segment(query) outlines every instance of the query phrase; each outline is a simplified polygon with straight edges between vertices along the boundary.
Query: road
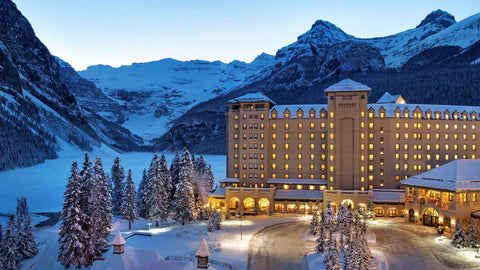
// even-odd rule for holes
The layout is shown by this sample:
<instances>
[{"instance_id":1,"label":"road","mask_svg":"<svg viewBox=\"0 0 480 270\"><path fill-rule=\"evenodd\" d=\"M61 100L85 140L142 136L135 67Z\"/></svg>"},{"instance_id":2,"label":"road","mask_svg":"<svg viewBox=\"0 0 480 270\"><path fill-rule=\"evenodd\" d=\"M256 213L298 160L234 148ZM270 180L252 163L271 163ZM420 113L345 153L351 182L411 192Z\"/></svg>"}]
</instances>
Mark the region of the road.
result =
<instances>
[{"instance_id":1,"label":"road","mask_svg":"<svg viewBox=\"0 0 480 270\"><path fill-rule=\"evenodd\" d=\"M253 236L250 242L248 255L247 270L258 270L263 269L270 270L295 270L302 269L301 260L306 253L313 250L315 243L311 241L305 241L304 236L309 227L308 222L288 222L271 225L266 227Z\"/></svg>"},{"instance_id":2,"label":"road","mask_svg":"<svg viewBox=\"0 0 480 270\"><path fill-rule=\"evenodd\" d=\"M369 243L372 250L378 250L382 252L387 259L389 265L389 269L405 269L409 270L422 269L432 269L436 270L447 269L480 269L480 262L476 259L468 259L460 255L456 252L436 244L434 239L438 236L435 229L430 227L405 223L399 219L391 219L378 219L376 223L369 224L369 229L376 235L376 243Z\"/></svg>"}]
</instances>

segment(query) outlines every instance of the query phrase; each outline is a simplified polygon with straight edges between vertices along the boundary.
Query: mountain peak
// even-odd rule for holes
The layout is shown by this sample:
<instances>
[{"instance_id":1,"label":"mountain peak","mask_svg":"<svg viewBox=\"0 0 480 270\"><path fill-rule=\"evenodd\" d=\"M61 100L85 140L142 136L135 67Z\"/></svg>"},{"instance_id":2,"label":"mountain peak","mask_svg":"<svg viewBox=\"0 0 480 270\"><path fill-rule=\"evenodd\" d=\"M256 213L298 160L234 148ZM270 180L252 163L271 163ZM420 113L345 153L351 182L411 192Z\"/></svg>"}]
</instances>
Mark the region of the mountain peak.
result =
<instances>
[{"instance_id":1,"label":"mountain peak","mask_svg":"<svg viewBox=\"0 0 480 270\"><path fill-rule=\"evenodd\" d=\"M454 16L447 12L439 9L437 10L432 12L425 17L417 27L418 28L425 25L429 24L433 24L439 26L443 28L446 28L456 23Z\"/></svg>"}]
</instances>

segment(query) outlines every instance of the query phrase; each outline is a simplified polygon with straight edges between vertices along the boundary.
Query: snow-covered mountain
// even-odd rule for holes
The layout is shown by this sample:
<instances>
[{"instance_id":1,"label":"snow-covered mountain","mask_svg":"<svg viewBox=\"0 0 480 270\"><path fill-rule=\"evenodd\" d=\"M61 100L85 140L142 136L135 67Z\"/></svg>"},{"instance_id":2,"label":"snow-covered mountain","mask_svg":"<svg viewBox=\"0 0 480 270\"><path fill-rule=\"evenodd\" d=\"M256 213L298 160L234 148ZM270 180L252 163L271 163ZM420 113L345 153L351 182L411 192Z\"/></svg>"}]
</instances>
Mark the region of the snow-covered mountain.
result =
<instances>
[{"instance_id":1,"label":"snow-covered mountain","mask_svg":"<svg viewBox=\"0 0 480 270\"><path fill-rule=\"evenodd\" d=\"M480 39L480 13L457 23L452 15L444 11L438 10L431 13L415 28L391 36L365 39L355 37L346 33L330 22L319 20L314 23L309 31L299 36L297 41L278 50L275 57L265 54L260 55L251 63L236 61L230 63L199 61L181 61L169 59L145 63L137 63L117 68L103 65L92 66L78 74L91 81L107 95L115 100L125 108L123 126L147 140L156 138L168 131L179 117L200 103L252 85L258 86L256 90L267 91L278 88L290 89L308 87L343 72L363 72L375 70L398 69L415 56L427 50L445 45L456 46L465 49Z\"/></svg>"},{"instance_id":2,"label":"snow-covered mountain","mask_svg":"<svg viewBox=\"0 0 480 270\"><path fill-rule=\"evenodd\" d=\"M56 59L50 53L46 47L36 36L31 26L27 20L10 0L2 0L0 4L0 154L0 171L17 167L29 166L57 156L56 152L63 146L70 144L76 145L83 149L89 149L94 146L99 146L101 142L114 147L129 150L133 149L143 142L140 138L136 138L127 130L105 119L93 111L88 110L78 103L70 88L66 84L63 79L69 78L72 88L78 87L75 82L83 81L72 68L65 78ZM94 85L85 80L84 85L91 84L93 88L74 89L78 92L95 90Z\"/></svg>"},{"instance_id":3,"label":"snow-covered mountain","mask_svg":"<svg viewBox=\"0 0 480 270\"><path fill-rule=\"evenodd\" d=\"M224 131L223 106L228 100L250 92L264 92L279 103L324 103L325 99L322 90L329 85L336 82L347 74L377 90L370 95L370 99L374 101L385 91L400 92L412 102L427 103L460 104L478 105L475 92L480 90L477 60L480 56L480 13L458 22L447 12L438 10L431 13L415 28L391 36L365 39L355 37L346 33L331 23L320 20L314 23L310 30L299 36L297 41L278 50L272 63L256 72L249 81L225 94L197 105L175 121L171 129L157 141L156 149L174 149L186 145L198 152L207 151L214 153L224 153ZM218 149L204 148L208 143L220 142Z\"/></svg>"},{"instance_id":4,"label":"snow-covered mountain","mask_svg":"<svg viewBox=\"0 0 480 270\"><path fill-rule=\"evenodd\" d=\"M219 61L211 62L198 60L194 61L180 61L173 59L166 59L145 63L135 63L131 65L117 68L103 65L91 66L86 70L78 72L81 76L95 83L105 94L114 99L124 107L125 120L122 125L145 139L153 139L166 132L169 127L169 123L197 104L232 90L253 80L252 76L259 70L265 68L273 61L274 57L267 54L262 54L250 63L235 61L227 64Z\"/></svg>"}]
</instances>

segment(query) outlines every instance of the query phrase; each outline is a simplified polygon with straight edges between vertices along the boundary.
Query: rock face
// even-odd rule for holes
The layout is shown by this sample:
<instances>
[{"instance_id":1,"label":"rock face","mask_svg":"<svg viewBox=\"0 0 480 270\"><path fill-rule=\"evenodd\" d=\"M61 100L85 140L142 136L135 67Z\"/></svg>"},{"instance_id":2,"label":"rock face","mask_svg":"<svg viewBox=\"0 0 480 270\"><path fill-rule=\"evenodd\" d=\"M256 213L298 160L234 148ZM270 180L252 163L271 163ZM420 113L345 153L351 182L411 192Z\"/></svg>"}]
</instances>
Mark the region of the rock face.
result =
<instances>
[{"instance_id":1,"label":"rock face","mask_svg":"<svg viewBox=\"0 0 480 270\"><path fill-rule=\"evenodd\" d=\"M77 75L70 71L69 75L63 76L59 64L44 45L36 36L30 24L10 0L0 1L0 154L0 171L21 166L29 166L56 157L56 153L64 143L74 144L85 150L98 146L101 142L124 149L132 149L138 146L139 139L132 136L129 131L113 125L107 120L91 111L84 110L79 104L72 92L62 80L68 77L73 80ZM78 93L84 91L84 95L88 95L89 88L82 87L82 83L76 84L71 80L71 85Z\"/></svg>"}]
</instances>

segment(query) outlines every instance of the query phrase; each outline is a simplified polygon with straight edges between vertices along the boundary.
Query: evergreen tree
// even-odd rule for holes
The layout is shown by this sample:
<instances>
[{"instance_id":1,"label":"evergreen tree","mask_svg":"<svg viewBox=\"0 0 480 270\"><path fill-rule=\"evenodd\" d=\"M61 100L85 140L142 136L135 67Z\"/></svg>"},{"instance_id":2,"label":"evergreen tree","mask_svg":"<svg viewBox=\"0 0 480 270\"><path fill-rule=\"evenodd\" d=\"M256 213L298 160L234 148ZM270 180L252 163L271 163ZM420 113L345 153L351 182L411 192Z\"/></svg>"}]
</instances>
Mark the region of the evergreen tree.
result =
<instances>
[{"instance_id":1,"label":"evergreen tree","mask_svg":"<svg viewBox=\"0 0 480 270\"><path fill-rule=\"evenodd\" d=\"M0 246L1 246L3 238L3 227L1 223L0 225Z\"/></svg>"},{"instance_id":2,"label":"evergreen tree","mask_svg":"<svg viewBox=\"0 0 480 270\"><path fill-rule=\"evenodd\" d=\"M123 197L124 195L122 202L123 202L121 210L122 216L123 219L128 220L129 224L129 229L131 229L131 223L138 219L137 208L137 200L135 188L135 185L132 179L132 174L131 170L128 170L127 179L124 192L123 193Z\"/></svg>"},{"instance_id":3,"label":"evergreen tree","mask_svg":"<svg viewBox=\"0 0 480 270\"><path fill-rule=\"evenodd\" d=\"M4 238L1 246L0 253L0 260L2 261L3 267L2 269L8 270L12 269L16 269L20 264L19 257L20 257L17 251L18 241L18 235L15 228L15 219L14 215L10 215L7 225Z\"/></svg>"},{"instance_id":4,"label":"evergreen tree","mask_svg":"<svg viewBox=\"0 0 480 270\"><path fill-rule=\"evenodd\" d=\"M181 159L180 160L179 152L177 151L175 151L175 155L171 163L170 170L172 182L172 189L170 193L170 198L173 203L174 198L174 195L176 191L176 185L178 184L179 180L179 175Z\"/></svg>"},{"instance_id":5,"label":"evergreen tree","mask_svg":"<svg viewBox=\"0 0 480 270\"><path fill-rule=\"evenodd\" d=\"M452 236L452 244L456 247L458 248L465 247L466 239L466 234L461 224L459 219L457 217L456 226L454 232Z\"/></svg>"},{"instance_id":6,"label":"evergreen tree","mask_svg":"<svg viewBox=\"0 0 480 270\"><path fill-rule=\"evenodd\" d=\"M211 169L211 165L208 165L205 170L202 177L202 184L204 189L207 193L212 190L213 190L214 186L214 177L213 173ZM203 156L200 157L203 158Z\"/></svg>"},{"instance_id":7,"label":"evergreen tree","mask_svg":"<svg viewBox=\"0 0 480 270\"><path fill-rule=\"evenodd\" d=\"M348 241L348 246L345 253L344 258L344 265L343 269L346 270L356 270L360 269L360 258L359 243L358 241L359 237L358 235L359 231L354 229L353 225L351 228L351 237L350 235L351 240Z\"/></svg>"},{"instance_id":8,"label":"evergreen tree","mask_svg":"<svg viewBox=\"0 0 480 270\"><path fill-rule=\"evenodd\" d=\"M97 247L97 243L95 237L97 237L96 231L97 233L96 227L100 222L97 209L98 205L97 199L98 193L98 188L91 168L92 162L90 161L88 153L86 153L85 158L80 176L81 181L80 186L80 206L81 218L80 220L81 230L86 233L81 235L80 241L83 245L84 264L88 266L93 263L94 259L98 252Z\"/></svg>"},{"instance_id":9,"label":"evergreen tree","mask_svg":"<svg viewBox=\"0 0 480 270\"><path fill-rule=\"evenodd\" d=\"M144 169L143 172L141 181L138 188L137 197L138 202L137 204L139 216L145 218L145 211L146 205L145 207L146 200L145 195L148 178L146 169Z\"/></svg>"},{"instance_id":10,"label":"evergreen tree","mask_svg":"<svg viewBox=\"0 0 480 270\"><path fill-rule=\"evenodd\" d=\"M162 201L161 203L160 220L165 221L167 220L169 212L170 206L170 193L173 188L171 175L166 158L164 154L162 154L162 156L160 160L159 173L160 178L162 185L161 199Z\"/></svg>"},{"instance_id":11,"label":"evergreen tree","mask_svg":"<svg viewBox=\"0 0 480 270\"><path fill-rule=\"evenodd\" d=\"M120 214L121 207L122 203L122 194L124 187L124 185L123 181L125 177L124 174L124 168L120 165L120 161L121 161L119 157L116 157L112 166L111 172L111 176L113 185L112 196L113 214L117 215Z\"/></svg>"},{"instance_id":12,"label":"evergreen tree","mask_svg":"<svg viewBox=\"0 0 480 270\"><path fill-rule=\"evenodd\" d=\"M193 175L193 166L190 159L190 155L188 151L189 150L185 150L180 164L179 177L179 181L176 186L174 200L174 220L182 223L182 225L189 222L193 220L193 213L195 206L195 198L194 187L195 183Z\"/></svg>"},{"instance_id":13,"label":"evergreen tree","mask_svg":"<svg viewBox=\"0 0 480 270\"><path fill-rule=\"evenodd\" d=\"M150 167L148 171L148 179L146 188L144 196L145 196L145 217L150 220L156 220L156 226L159 226L159 221L163 219L163 214L162 210L169 206L163 205L164 201L164 188L161 177L160 172L160 161L159 156L155 154L151 162Z\"/></svg>"},{"instance_id":14,"label":"evergreen tree","mask_svg":"<svg viewBox=\"0 0 480 270\"><path fill-rule=\"evenodd\" d=\"M323 210L319 213L321 214L319 221L318 231L317 235L318 235L316 242L317 242L317 246L316 246L315 250L317 253L321 253L325 251L325 243L326 245L325 238L326 234L325 223L324 224L325 218L325 209L321 209Z\"/></svg>"},{"instance_id":15,"label":"evergreen tree","mask_svg":"<svg viewBox=\"0 0 480 270\"><path fill-rule=\"evenodd\" d=\"M329 234L328 246L326 251L326 255L324 260L325 270L340 270L342 269L342 265L340 260L339 253L337 246L337 242L334 236L333 235L332 231L330 231Z\"/></svg>"},{"instance_id":16,"label":"evergreen tree","mask_svg":"<svg viewBox=\"0 0 480 270\"><path fill-rule=\"evenodd\" d=\"M207 165L205 160L202 154L201 156L200 154L200 158L196 159L195 160L192 156L192 161L194 164L195 169L198 175L200 180L207 169Z\"/></svg>"},{"instance_id":17,"label":"evergreen tree","mask_svg":"<svg viewBox=\"0 0 480 270\"><path fill-rule=\"evenodd\" d=\"M23 198L17 199L17 208L16 217L17 215L16 224L16 228L18 236L18 240L17 251L21 259L28 258L32 257L38 253L38 246L35 240L35 236L33 233L33 225L32 225L30 212L29 212L26 198L22 197Z\"/></svg>"},{"instance_id":18,"label":"evergreen tree","mask_svg":"<svg viewBox=\"0 0 480 270\"><path fill-rule=\"evenodd\" d=\"M84 254L83 252L84 246L81 240L85 238L83 229L82 231L81 224L82 214L80 210L81 191L80 190L81 181L76 162L72 163L72 173L68 181L64 195L64 201L61 218L62 222L59 229L59 242L60 246L59 250L58 259L61 264L67 268L72 267L76 267L80 268L83 262Z\"/></svg>"},{"instance_id":19,"label":"evergreen tree","mask_svg":"<svg viewBox=\"0 0 480 270\"><path fill-rule=\"evenodd\" d=\"M469 221L469 228L467 232L466 233L466 239L465 243L466 247L477 248L479 247L478 235L478 231L476 226L472 218L470 218Z\"/></svg>"},{"instance_id":20,"label":"evergreen tree","mask_svg":"<svg viewBox=\"0 0 480 270\"><path fill-rule=\"evenodd\" d=\"M92 228L92 232L91 236L96 250L95 256L101 255L102 251L108 244L108 238L113 222L111 188L111 184L104 172L102 160L97 156L95 160L93 182L96 187L93 191L96 198L92 201L95 205L92 209L92 213L96 219L91 223Z\"/></svg>"},{"instance_id":21,"label":"evergreen tree","mask_svg":"<svg viewBox=\"0 0 480 270\"><path fill-rule=\"evenodd\" d=\"M222 219L221 214L217 211L213 210L211 215L210 220L209 219L207 230L210 232L214 230L220 230L221 228L221 223Z\"/></svg>"},{"instance_id":22,"label":"evergreen tree","mask_svg":"<svg viewBox=\"0 0 480 270\"><path fill-rule=\"evenodd\" d=\"M327 205L324 211L322 218L324 225L325 229L328 231L334 231L336 228L336 222L335 213L333 207L332 207L330 202L327 202Z\"/></svg>"},{"instance_id":23,"label":"evergreen tree","mask_svg":"<svg viewBox=\"0 0 480 270\"><path fill-rule=\"evenodd\" d=\"M375 212L373 210L373 202L371 196L369 196L367 202L367 207L365 213L366 218L368 219L372 219L375 214Z\"/></svg>"},{"instance_id":24,"label":"evergreen tree","mask_svg":"<svg viewBox=\"0 0 480 270\"><path fill-rule=\"evenodd\" d=\"M318 233L319 229L319 219L317 211L314 211L312 217L310 225L310 231L315 237Z\"/></svg>"},{"instance_id":25,"label":"evergreen tree","mask_svg":"<svg viewBox=\"0 0 480 270\"><path fill-rule=\"evenodd\" d=\"M360 270L375 270L376 268L373 260L372 259L372 255L370 249L369 249L367 241L365 237L365 233L363 233L361 228L358 239L358 243L360 254L359 253L360 263Z\"/></svg>"}]
</instances>

